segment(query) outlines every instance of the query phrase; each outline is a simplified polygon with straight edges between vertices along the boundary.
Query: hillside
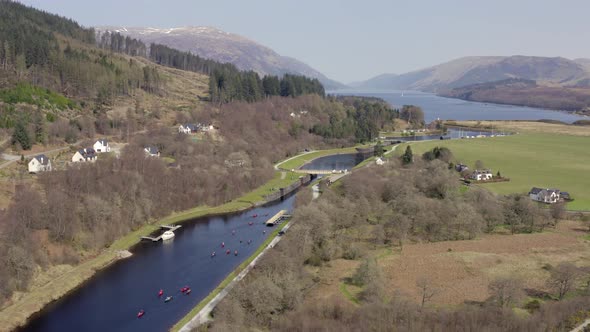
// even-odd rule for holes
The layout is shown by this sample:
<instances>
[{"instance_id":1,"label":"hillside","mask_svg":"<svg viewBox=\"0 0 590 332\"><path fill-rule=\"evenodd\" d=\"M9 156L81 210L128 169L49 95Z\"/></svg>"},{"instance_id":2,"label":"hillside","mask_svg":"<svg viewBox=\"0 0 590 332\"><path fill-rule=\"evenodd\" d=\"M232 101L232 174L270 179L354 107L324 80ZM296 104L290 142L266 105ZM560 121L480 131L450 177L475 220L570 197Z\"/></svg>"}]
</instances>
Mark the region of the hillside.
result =
<instances>
[{"instance_id":1,"label":"hillside","mask_svg":"<svg viewBox=\"0 0 590 332\"><path fill-rule=\"evenodd\" d=\"M302 75L319 79L328 89L332 89L344 87L344 85L328 78L323 74L304 63L296 59L280 55L271 49L256 42L239 35L226 32L210 27L184 27L163 29L135 27L98 27L97 32L115 31L123 35L142 40L146 43L159 43L183 51L187 51L205 58L224 63L231 63L242 70L252 70L262 75L281 75L287 73Z\"/></svg>"},{"instance_id":2,"label":"hillside","mask_svg":"<svg viewBox=\"0 0 590 332\"><path fill-rule=\"evenodd\" d=\"M590 89L575 87L544 86L538 84L534 81L519 79L506 79L506 80L468 85L440 93L440 95L448 97L472 101L514 105L570 111L582 114L590 114Z\"/></svg>"},{"instance_id":3,"label":"hillside","mask_svg":"<svg viewBox=\"0 0 590 332\"><path fill-rule=\"evenodd\" d=\"M399 75L391 74L381 75L361 83L359 87L364 89L415 90L430 92L438 92L449 89L473 84L490 82L513 78L519 78L536 81L541 85L561 86L576 85L585 85L584 80L590 77L583 60L574 61L563 58L535 57L531 56L482 56L480 57L464 57L431 67Z\"/></svg>"}]
</instances>

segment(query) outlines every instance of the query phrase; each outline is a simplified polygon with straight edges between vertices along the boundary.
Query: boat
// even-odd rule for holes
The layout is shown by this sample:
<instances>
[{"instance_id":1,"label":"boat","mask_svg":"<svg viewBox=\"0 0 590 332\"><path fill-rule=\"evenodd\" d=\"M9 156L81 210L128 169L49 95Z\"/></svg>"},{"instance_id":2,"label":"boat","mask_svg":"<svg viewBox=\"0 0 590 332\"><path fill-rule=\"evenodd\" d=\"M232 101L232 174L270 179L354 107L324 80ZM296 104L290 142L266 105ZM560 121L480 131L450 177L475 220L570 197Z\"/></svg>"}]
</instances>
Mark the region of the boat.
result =
<instances>
[{"instance_id":1,"label":"boat","mask_svg":"<svg viewBox=\"0 0 590 332\"><path fill-rule=\"evenodd\" d=\"M251 226L253 225L253 222L251 222L247 223Z\"/></svg>"},{"instance_id":2,"label":"boat","mask_svg":"<svg viewBox=\"0 0 590 332\"><path fill-rule=\"evenodd\" d=\"M236 256L238 255L238 251L236 249L234 252L235 257Z\"/></svg>"},{"instance_id":3,"label":"boat","mask_svg":"<svg viewBox=\"0 0 590 332\"><path fill-rule=\"evenodd\" d=\"M187 295L189 295L191 293L191 289L190 288L184 293Z\"/></svg>"},{"instance_id":4,"label":"boat","mask_svg":"<svg viewBox=\"0 0 590 332\"><path fill-rule=\"evenodd\" d=\"M174 298L171 296L167 296L169 297L166 297L164 301L165 303L170 301Z\"/></svg>"},{"instance_id":5,"label":"boat","mask_svg":"<svg viewBox=\"0 0 590 332\"><path fill-rule=\"evenodd\" d=\"M225 244L223 241L221 244L222 249L224 246L225 248Z\"/></svg>"},{"instance_id":6,"label":"boat","mask_svg":"<svg viewBox=\"0 0 590 332\"><path fill-rule=\"evenodd\" d=\"M163 294L163 290L161 290L163 289L159 290L158 295L158 297L161 297Z\"/></svg>"},{"instance_id":7,"label":"boat","mask_svg":"<svg viewBox=\"0 0 590 332\"><path fill-rule=\"evenodd\" d=\"M226 251L227 256L228 255L232 252L228 249L227 251Z\"/></svg>"},{"instance_id":8,"label":"boat","mask_svg":"<svg viewBox=\"0 0 590 332\"><path fill-rule=\"evenodd\" d=\"M181 287L181 291L182 293L186 292L189 288L190 287L186 286L182 288Z\"/></svg>"},{"instance_id":9,"label":"boat","mask_svg":"<svg viewBox=\"0 0 590 332\"><path fill-rule=\"evenodd\" d=\"M162 240L167 241L165 240L169 240L173 238L174 238L175 235L174 232L170 231L165 231L161 236Z\"/></svg>"},{"instance_id":10,"label":"boat","mask_svg":"<svg viewBox=\"0 0 590 332\"><path fill-rule=\"evenodd\" d=\"M145 312L144 310L140 310L137 314L137 318L141 318L145 313Z\"/></svg>"},{"instance_id":11,"label":"boat","mask_svg":"<svg viewBox=\"0 0 590 332\"><path fill-rule=\"evenodd\" d=\"M252 214L252 218L257 218L258 216L258 214L254 214L253 216Z\"/></svg>"},{"instance_id":12,"label":"boat","mask_svg":"<svg viewBox=\"0 0 590 332\"><path fill-rule=\"evenodd\" d=\"M211 257L217 256L216 255L216 253L214 252L212 252Z\"/></svg>"}]
</instances>

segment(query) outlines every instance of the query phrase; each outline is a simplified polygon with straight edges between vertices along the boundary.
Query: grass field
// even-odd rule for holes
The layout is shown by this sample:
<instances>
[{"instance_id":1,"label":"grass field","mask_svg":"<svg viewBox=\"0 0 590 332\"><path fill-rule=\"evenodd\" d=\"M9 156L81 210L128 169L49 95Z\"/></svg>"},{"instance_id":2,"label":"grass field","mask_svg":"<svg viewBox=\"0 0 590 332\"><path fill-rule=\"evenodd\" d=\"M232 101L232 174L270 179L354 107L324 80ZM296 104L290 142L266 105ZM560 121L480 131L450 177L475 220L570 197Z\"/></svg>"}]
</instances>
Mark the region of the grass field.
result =
<instances>
[{"instance_id":1,"label":"grass field","mask_svg":"<svg viewBox=\"0 0 590 332\"><path fill-rule=\"evenodd\" d=\"M473 169L476 160L482 160L487 168L491 168L494 174L499 170L503 176L510 178L510 182L482 184L482 186L500 194L521 193L528 193L532 186L547 188L557 188L563 191L567 191L575 200L567 204L569 210L590 210L590 191L587 187L590 183L590 138L582 136L576 136L536 133L526 133L506 137L502 137L411 143L414 155L418 156L436 146L444 146L452 150L456 160L466 164ZM400 146L395 153L400 154L405 151L405 146Z\"/></svg>"},{"instance_id":2,"label":"grass field","mask_svg":"<svg viewBox=\"0 0 590 332\"><path fill-rule=\"evenodd\" d=\"M488 285L492 280L502 277L514 277L522 280L526 288L548 291L546 281L549 276L548 266L555 266L562 262L570 262L580 267L590 266L590 242L585 237L587 233L579 222L561 221L556 228L541 233L509 235L492 234L484 235L474 240L446 241L431 243L417 243L404 245L403 250L387 247L370 249L365 256L376 259L383 272L387 295L392 296L403 296L419 303L421 295L416 283L420 278L427 277L436 291L434 297L428 302L428 306L445 307L453 307L462 305L467 301L485 301L489 296ZM354 274L361 261L337 259L315 270L308 270L321 281L306 295L305 303L312 304L334 296L338 296L352 303L358 303L358 295L362 289L346 283L348 278ZM525 298L519 306L524 305Z\"/></svg>"}]
</instances>

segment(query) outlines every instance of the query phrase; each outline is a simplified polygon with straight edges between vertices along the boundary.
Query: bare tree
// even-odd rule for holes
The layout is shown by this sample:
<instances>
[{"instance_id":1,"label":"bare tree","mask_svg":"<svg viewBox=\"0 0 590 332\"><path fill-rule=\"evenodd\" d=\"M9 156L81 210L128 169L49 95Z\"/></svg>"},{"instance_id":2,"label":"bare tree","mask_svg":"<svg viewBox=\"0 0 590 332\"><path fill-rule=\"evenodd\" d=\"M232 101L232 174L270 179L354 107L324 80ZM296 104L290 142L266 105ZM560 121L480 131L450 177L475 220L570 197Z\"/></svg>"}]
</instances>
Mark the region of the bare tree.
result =
<instances>
[{"instance_id":1,"label":"bare tree","mask_svg":"<svg viewBox=\"0 0 590 332\"><path fill-rule=\"evenodd\" d=\"M475 169L480 170L484 169L485 168L485 164L480 160L476 160L475 163Z\"/></svg>"},{"instance_id":2,"label":"bare tree","mask_svg":"<svg viewBox=\"0 0 590 332\"><path fill-rule=\"evenodd\" d=\"M509 306L517 302L522 298L523 294L523 288L522 283L519 279L511 278L499 278L489 283L488 289L491 294L491 298L494 303L501 307Z\"/></svg>"},{"instance_id":3,"label":"bare tree","mask_svg":"<svg viewBox=\"0 0 590 332\"><path fill-rule=\"evenodd\" d=\"M418 287L420 293L421 299L421 308L437 294L438 290L438 289L434 287L430 278L425 276L419 278L416 282L416 286Z\"/></svg>"},{"instance_id":4,"label":"bare tree","mask_svg":"<svg viewBox=\"0 0 590 332\"><path fill-rule=\"evenodd\" d=\"M565 297L570 290L575 287L576 283L580 276L580 269L573 264L564 262L559 264L558 266L551 270L551 275L547 282L549 287L553 289L557 294L558 299L561 300Z\"/></svg>"},{"instance_id":5,"label":"bare tree","mask_svg":"<svg viewBox=\"0 0 590 332\"><path fill-rule=\"evenodd\" d=\"M565 202L561 201L558 202L554 204L552 204L550 208L551 216L554 220L556 224L560 219L564 219L566 216Z\"/></svg>"}]
</instances>

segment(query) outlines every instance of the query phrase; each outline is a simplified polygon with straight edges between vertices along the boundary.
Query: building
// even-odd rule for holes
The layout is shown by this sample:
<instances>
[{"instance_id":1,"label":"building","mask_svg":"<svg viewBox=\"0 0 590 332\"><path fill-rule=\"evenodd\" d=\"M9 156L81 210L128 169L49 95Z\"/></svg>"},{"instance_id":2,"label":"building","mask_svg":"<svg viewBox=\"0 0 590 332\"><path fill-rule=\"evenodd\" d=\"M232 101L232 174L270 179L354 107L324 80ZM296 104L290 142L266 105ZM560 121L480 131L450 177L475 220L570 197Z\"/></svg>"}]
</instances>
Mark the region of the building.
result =
<instances>
[{"instance_id":1,"label":"building","mask_svg":"<svg viewBox=\"0 0 590 332\"><path fill-rule=\"evenodd\" d=\"M96 151L92 148L85 148L77 151L72 158L72 162L84 162L89 161L91 162L96 160L97 158Z\"/></svg>"},{"instance_id":2,"label":"building","mask_svg":"<svg viewBox=\"0 0 590 332\"><path fill-rule=\"evenodd\" d=\"M182 124L178 127L178 131L179 133L188 134L196 133L198 130L198 126L193 124Z\"/></svg>"},{"instance_id":3,"label":"building","mask_svg":"<svg viewBox=\"0 0 590 332\"><path fill-rule=\"evenodd\" d=\"M213 130L214 128L214 126L210 124L198 124L197 126L199 130L203 132L207 132Z\"/></svg>"},{"instance_id":4,"label":"building","mask_svg":"<svg viewBox=\"0 0 590 332\"><path fill-rule=\"evenodd\" d=\"M556 189L546 189L534 187L529 191L529 196L532 200L549 204L557 203L560 199L560 190Z\"/></svg>"},{"instance_id":5,"label":"building","mask_svg":"<svg viewBox=\"0 0 590 332\"><path fill-rule=\"evenodd\" d=\"M52 169L51 161L43 154L36 156L28 163L28 167L29 173L36 173L48 171L51 171Z\"/></svg>"},{"instance_id":6,"label":"building","mask_svg":"<svg viewBox=\"0 0 590 332\"><path fill-rule=\"evenodd\" d=\"M160 157L160 152L158 148L154 146L147 146L149 147L145 147L144 150L147 156L152 157Z\"/></svg>"},{"instance_id":7,"label":"building","mask_svg":"<svg viewBox=\"0 0 590 332\"><path fill-rule=\"evenodd\" d=\"M99 139L94 143L93 148L97 154L98 153L110 152L110 147L108 141L105 139Z\"/></svg>"},{"instance_id":8,"label":"building","mask_svg":"<svg viewBox=\"0 0 590 332\"><path fill-rule=\"evenodd\" d=\"M468 166L460 163L455 166L455 170L458 172L462 172L469 169Z\"/></svg>"},{"instance_id":9,"label":"building","mask_svg":"<svg viewBox=\"0 0 590 332\"><path fill-rule=\"evenodd\" d=\"M477 181L484 181L491 180L493 177L491 170L476 170L471 174L470 178Z\"/></svg>"},{"instance_id":10,"label":"building","mask_svg":"<svg viewBox=\"0 0 590 332\"><path fill-rule=\"evenodd\" d=\"M377 157L375 161L376 164L380 166L383 165L384 165L385 161L384 163L384 160L379 157Z\"/></svg>"}]
</instances>

